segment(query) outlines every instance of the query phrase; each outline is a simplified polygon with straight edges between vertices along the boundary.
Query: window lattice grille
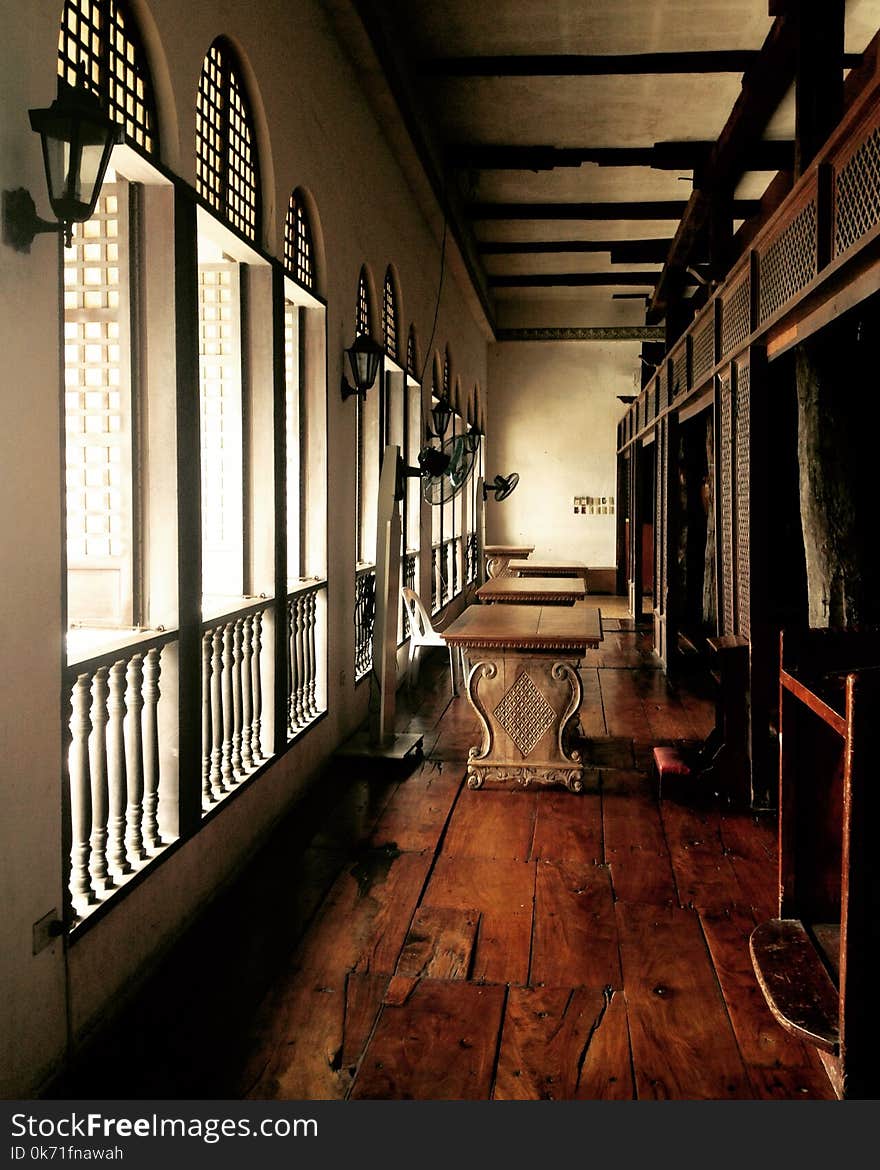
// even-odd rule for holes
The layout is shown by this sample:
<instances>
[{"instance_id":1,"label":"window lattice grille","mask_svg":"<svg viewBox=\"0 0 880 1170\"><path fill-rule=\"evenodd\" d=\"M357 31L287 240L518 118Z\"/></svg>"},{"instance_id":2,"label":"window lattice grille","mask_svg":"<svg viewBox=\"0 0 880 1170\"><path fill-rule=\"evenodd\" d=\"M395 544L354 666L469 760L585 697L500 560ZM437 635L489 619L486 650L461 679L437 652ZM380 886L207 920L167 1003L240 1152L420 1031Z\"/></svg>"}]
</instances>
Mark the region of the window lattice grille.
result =
<instances>
[{"instance_id":1,"label":"window lattice grille","mask_svg":"<svg viewBox=\"0 0 880 1170\"><path fill-rule=\"evenodd\" d=\"M880 221L880 128L877 128L865 141L839 171L836 178L835 256L843 253Z\"/></svg>"},{"instance_id":2,"label":"window lattice grille","mask_svg":"<svg viewBox=\"0 0 880 1170\"><path fill-rule=\"evenodd\" d=\"M695 387L709 374L714 366L714 334L715 330L713 318L710 316L706 323L694 333L692 353L692 371L693 383Z\"/></svg>"},{"instance_id":3,"label":"window lattice grille","mask_svg":"<svg viewBox=\"0 0 880 1170\"><path fill-rule=\"evenodd\" d=\"M222 580L224 558L239 553L242 530L241 437L241 398L237 280L237 267L232 261L199 265L199 358L201 401L202 518L206 592L239 592L237 588L218 588L216 583ZM235 578L234 562L225 569Z\"/></svg>"},{"instance_id":4,"label":"window lattice grille","mask_svg":"<svg viewBox=\"0 0 880 1170\"><path fill-rule=\"evenodd\" d=\"M747 275L724 299L722 305L722 357L741 344L750 334L750 306L751 284L750 277Z\"/></svg>"},{"instance_id":5,"label":"window lattice grille","mask_svg":"<svg viewBox=\"0 0 880 1170\"><path fill-rule=\"evenodd\" d=\"M383 294L383 326L384 344L386 352L396 361L399 355L398 346L398 328L396 300L391 272L386 272Z\"/></svg>"},{"instance_id":6,"label":"window lattice grille","mask_svg":"<svg viewBox=\"0 0 880 1170\"><path fill-rule=\"evenodd\" d=\"M227 50L216 42L210 48L204 62L199 84L196 107L196 185L198 193L248 239L256 240L258 232L258 174L253 144L252 117L241 85Z\"/></svg>"},{"instance_id":7,"label":"window lattice grille","mask_svg":"<svg viewBox=\"0 0 880 1170\"><path fill-rule=\"evenodd\" d=\"M127 470L130 442L130 407L127 398L121 348L120 223L116 185L105 182L93 218L76 228L71 247L64 252L65 422L66 458L67 554L70 565L122 557L128 553L130 545Z\"/></svg>"},{"instance_id":8,"label":"window lattice grille","mask_svg":"<svg viewBox=\"0 0 880 1170\"><path fill-rule=\"evenodd\" d=\"M296 305L286 301L284 325L285 374L286 489L288 577L294 579L300 575L300 503L302 487L301 474L300 363L301 332L299 310Z\"/></svg>"},{"instance_id":9,"label":"window lattice grille","mask_svg":"<svg viewBox=\"0 0 880 1170\"><path fill-rule=\"evenodd\" d=\"M156 150L156 116L150 73L135 23L120 0L66 0L60 28L58 55L58 75L70 85L82 84L81 67L89 84L105 102L110 116L124 128L126 139L149 154Z\"/></svg>"},{"instance_id":10,"label":"window lattice grille","mask_svg":"<svg viewBox=\"0 0 880 1170\"><path fill-rule=\"evenodd\" d=\"M449 400L450 382L450 357L448 348L445 352L442 374L442 389L443 397Z\"/></svg>"},{"instance_id":11,"label":"window lattice grille","mask_svg":"<svg viewBox=\"0 0 880 1170\"><path fill-rule=\"evenodd\" d=\"M749 473L750 451L750 370L748 365L738 367L736 402L735 430L736 436L736 514L737 536L736 552L737 566L737 583L736 600L738 632L745 637L750 637L750 480Z\"/></svg>"},{"instance_id":12,"label":"window lattice grille","mask_svg":"<svg viewBox=\"0 0 880 1170\"><path fill-rule=\"evenodd\" d=\"M774 240L760 260L759 305L759 320L763 323L812 280L816 274L817 252L817 227L815 202L810 202Z\"/></svg>"},{"instance_id":13,"label":"window lattice grille","mask_svg":"<svg viewBox=\"0 0 880 1170\"><path fill-rule=\"evenodd\" d=\"M359 280L356 319L356 335L370 335L370 327L369 298L365 272L361 272Z\"/></svg>"},{"instance_id":14,"label":"window lattice grille","mask_svg":"<svg viewBox=\"0 0 880 1170\"><path fill-rule=\"evenodd\" d=\"M411 328L408 338L406 362L407 371L413 378L417 378L417 359L415 335Z\"/></svg>"},{"instance_id":15,"label":"window lattice grille","mask_svg":"<svg viewBox=\"0 0 880 1170\"><path fill-rule=\"evenodd\" d=\"M294 195L290 200L285 225L284 257L286 267L304 287L314 290L314 267L311 229L307 215L301 201Z\"/></svg>"}]
</instances>

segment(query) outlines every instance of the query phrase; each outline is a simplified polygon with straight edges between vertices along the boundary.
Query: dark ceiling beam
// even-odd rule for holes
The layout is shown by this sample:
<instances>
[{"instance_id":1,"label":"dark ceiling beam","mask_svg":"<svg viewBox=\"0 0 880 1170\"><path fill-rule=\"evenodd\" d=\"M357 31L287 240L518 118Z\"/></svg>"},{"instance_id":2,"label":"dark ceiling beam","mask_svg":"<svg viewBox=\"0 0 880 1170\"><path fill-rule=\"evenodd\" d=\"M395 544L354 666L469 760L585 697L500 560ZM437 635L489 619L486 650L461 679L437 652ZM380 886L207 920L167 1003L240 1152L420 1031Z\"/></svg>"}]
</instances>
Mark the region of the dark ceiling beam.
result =
<instances>
[{"instance_id":1,"label":"dark ceiling beam","mask_svg":"<svg viewBox=\"0 0 880 1170\"><path fill-rule=\"evenodd\" d=\"M470 218L477 220L521 219L568 220L680 220L689 205L687 201L671 200L667 201L628 201L587 203L537 202L524 203L478 202L467 204L466 211ZM753 214L758 205L756 201L740 200L732 203L734 218L746 218Z\"/></svg>"},{"instance_id":2,"label":"dark ceiling beam","mask_svg":"<svg viewBox=\"0 0 880 1170\"><path fill-rule=\"evenodd\" d=\"M418 72L423 76L474 77L581 76L660 74L686 74L743 73L755 63L759 55L757 50L721 50L717 51L687 51L632 54L590 55L555 54L547 55L506 55L430 58L420 62Z\"/></svg>"},{"instance_id":3,"label":"dark ceiling beam","mask_svg":"<svg viewBox=\"0 0 880 1170\"><path fill-rule=\"evenodd\" d=\"M654 144L652 151L655 160L651 164L654 169L688 169L702 165L708 159L715 144L711 142L663 141ZM743 160L743 172L751 170L764 170L773 172L790 168L794 153L794 142L789 140L758 140L751 145Z\"/></svg>"},{"instance_id":4,"label":"dark ceiling beam","mask_svg":"<svg viewBox=\"0 0 880 1170\"><path fill-rule=\"evenodd\" d=\"M721 50L717 51L689 51L601 55L506 55L432 58L421 61L417 72L422 76L477 77L573 76L744 73L759 60L760 50ZM843 54L842 68L856 66L861 61L861 54Z\"/></svg>"},{"instance_id":5,"label":"dark ceiling beam","mask_svg":"<svg viewBox=\"0 0 880 1170\"><path fill-rule=\"evenodd\" d=\"M490 287L552 287L556 286L577 287L621 287L634 286L652 289L659 274L658 272L588 272L584 273L541 273L489 275ZM685 285L693 285L698 283L696 279L687 273L684 278Z\"/></svg>"},{"instance_id":6,"label":"dark ceiling beam","mask_svg":"<svg viewBox=\"0 0 880 1170\"><path fill-rule=\"evenodd\" d=\"M452 146L446 151L447 162L454 168L476 170L526 170L535 172L578 167L587 163L604 167L648 167L661 170L693 170L701 166L708 157L714 143L706 141L659 142L650 147L596 147L559 148L551 145L533 145L525 146L470 143ZM775 171L792 166L793 143L784 141L757 142L749 155L746 169Z\"/></svg>"},{"instance_id":7,"label":"dark ceiling beam","mask_svg":"<svg viewBox=\"0 0 880 1170\"><path fill-rule=\"evenodd\" d=\"M484 255L524 255L574 253L609 253L613 263L661 263L665 260L671 240L670 238L631 240L575 240L553 241L492 241L478 242L478 251Z\"/></svg>"},{"instance_id":8,"label":"dark ceiling beam","mask_svg":"<svg viewBox=\"0 0 880 1170\"><path fill-rule=\"evenodd\" d=\"M745 171L744 160L758 141L794 79L797 53L796 28L792 19L784 15L776 17L760 51L760 59L749 71L739 95L721 133L701 171L700 186L694 189L673 240L667 260L648 307L648 320L653 323L663 318L677 282L676 274L685 269L709 220L713 199L727 197ZM738 213L731 200L730 213L733 218L749 218Z\"/></svg>"},{"instance_id":9,"label":"dark ceiling beam","mask_svg":"<svg viewBox=\"0 0 880 1170\"><path fill-rule=\"evenodd\" d=\"M525 342L544 341L552 342L569 341L641 341L647 343L663 345L663 329L657 327L628 325L622 326L513 328L500 328L495 331L497 341L521 341Z\"/></svg>"}]
</instances>

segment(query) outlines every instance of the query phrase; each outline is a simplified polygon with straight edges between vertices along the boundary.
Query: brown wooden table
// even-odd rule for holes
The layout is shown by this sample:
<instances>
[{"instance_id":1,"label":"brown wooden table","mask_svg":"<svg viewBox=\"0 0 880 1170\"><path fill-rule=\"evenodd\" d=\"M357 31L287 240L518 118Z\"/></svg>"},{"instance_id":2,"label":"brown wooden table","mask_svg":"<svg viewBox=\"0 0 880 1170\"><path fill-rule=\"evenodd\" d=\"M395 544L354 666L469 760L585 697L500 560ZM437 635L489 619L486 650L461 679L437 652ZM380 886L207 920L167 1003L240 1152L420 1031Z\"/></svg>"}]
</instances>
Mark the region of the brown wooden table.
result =
<instances>
[{"instance_id":1,"label":"brown wooden table","mask_svg":"<svg viewBox=\"0 0 880 1170\"><path fill-rule=\"evenodd\" d=\"M534 546L516 545L502 545L485 545L483 550L486 560L486 574L490 578L506 575L511 558L528 558L534 550Z\"/></svg>"},{"instance_id":2,"label":"brown wooden table","mask_svg":"<svg viewBox=\"0 0 880 1170\"><path fill-rule=\"evenodd\" d=\"M491 578L476 590L476 596L481 602L494 603L555 605L571 605L584 599L586 595L586 587L583 581L576 578L546 577L502 576Z\"/></svg>"},{"instance_id":3,"label":"brown wooden table","mask_svg":"<svg viewBox=\"0 0 880 1170\"><path fill-rule=\"evenodd\" d=\"M575 793L583 790L583 766L580 753L574 745L583 693L578 667L587 649L596 647L602 639L600 610L592 606L471 605L443 631L447 642L466 652L470 665L465 682L467 696L480 722L483 743L468 750L468 786L479 789L487 779L515 781L525 787L533 783L562 784Z\"/></svg>"},{"instance_id":4,"label":"brown wooden table","mask_svg":"<svg viewBox=\"0 0 880 1170\"><path fill-rule=\"evenodd\" d=\"M521 577L536 577L580 578L587 587L588 566L584 563L579 561L569 561L540 559L536 560L511 558L508 564L509 572Z\"/></svg>"}]
</instances>

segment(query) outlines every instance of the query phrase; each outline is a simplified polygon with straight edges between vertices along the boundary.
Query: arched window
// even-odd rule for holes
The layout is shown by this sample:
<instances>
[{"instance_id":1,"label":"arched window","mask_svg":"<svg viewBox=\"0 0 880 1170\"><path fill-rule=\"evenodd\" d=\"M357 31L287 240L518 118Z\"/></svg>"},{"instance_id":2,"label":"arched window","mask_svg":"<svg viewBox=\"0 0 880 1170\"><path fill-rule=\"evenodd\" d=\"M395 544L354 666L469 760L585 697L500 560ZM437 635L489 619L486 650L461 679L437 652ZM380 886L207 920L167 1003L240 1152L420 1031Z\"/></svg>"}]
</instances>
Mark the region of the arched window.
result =
<instances>
[{"instance_id":1,"label":"arched window","mask_svg":"<svg viewBox=\"0 0 880 1170\"><path fill-rule=\"evenodd\" d=\"M253 117L231 46L219 37L211 46L205 59L199 83L196 107L196 185L198 193L235 228L250 241L257 241L260 229L259 169L254 143Z\"/></svg>"},{"instance_id":2,"label":"arched window","mask_svg":"<svg viewBox=\"0 0 880 1170\"><path fill-rule=\"evenodd\" d=\"M356 314L356 335L369 335L371 331L370 324L371 319L369 289L366 270L362 267L359 278Z\"/></svg>"},{"instance_id":3,"label":"arched window","mask_svg":"<svg viewBox=\"0 0 880 1170\"><path fill-rule=\"evenodd\" d=\"M414 379L419 379L417 345L414 326L410 325L407 343L406 366L408 375Z\"/></svg>"},{"instance_id":4,"label":"arched window","mask_svg":"<svg viewBox=\"0 0 880 1170\"><path fill-rule=\"evenodd\" d=\"M385 351L396 363L399 359L398 338L399 334L398 323L398 311L392 270L390 266L386 271L383 294L383 338Z\"/></svg>"},{"instance_id":5,"label":"arched window","mask_svg":"<svg viewBox=\"0 0 880 1170\"><path fill-rule=\"evenodd\" d=\"M284 248L284 259L287 270L301 285L314 292L315 276L312 235L307 213L300 195L295 191L290 198L285 225Z\"/></svg>"},{"instance_id":6,"label":"arched window","mask_svg":"<svg viewBox=\"0 0 880 1170\"><path fill-rule=\"evenodd\" d=\"M449 399L450 395L451 377L451 362L448 344L445 351L443 366L442 377L442 390L443 396Z\"/></svg>"},{"instance_id":7,"label":"arched window","mask_svg":"<svg viewBox=\"0 0 880 1170\"><path fill-rule=\"evenodd\" d=\"M135 21L131 16L124 0L66 0L60 28L58 58L58 75L71 86L83 84L83 78L104 102L111 117L123 128L128 142L151 154L157 151L157 122L150 72Z\"/></svg>"}]
</instances>

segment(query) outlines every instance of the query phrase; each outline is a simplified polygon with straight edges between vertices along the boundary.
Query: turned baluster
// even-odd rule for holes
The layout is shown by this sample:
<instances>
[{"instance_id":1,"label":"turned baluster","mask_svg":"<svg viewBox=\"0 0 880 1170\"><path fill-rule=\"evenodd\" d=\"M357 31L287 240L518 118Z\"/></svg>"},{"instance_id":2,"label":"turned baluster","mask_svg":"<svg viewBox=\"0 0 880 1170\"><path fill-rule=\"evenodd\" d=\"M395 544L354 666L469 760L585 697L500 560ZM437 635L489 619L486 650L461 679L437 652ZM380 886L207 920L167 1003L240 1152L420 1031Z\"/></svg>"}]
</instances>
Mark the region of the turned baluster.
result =
<instances>
[{"instance_id":1,"label":"turned baluster","mask_svg":"<svg viewBox=\"0 0 880 1170\"><path fill-rule=\"evenodd\" d=\"M232 639L232 726L231 762L234 772L241 774L243 770L242 745L242 688L241 681L242 659L242 619L238 619L234 624Z\"/></svg>"},{"instance_id":2,"label":"turned baluster","mask_svg":"<svg viewBox=\"0 0 880 1170\"><path fill-rule=\"evenodd\" d=\"M305 674L304 635L304 607L302 594L295 597L295 611L294 615L295 627L296 665L294 696L294 710L295 728L298 729L305 725L304 692L306 683Z\"/></svg>"},{"instance_id":3,"label":"turned baluster","mask_svg":"<svg viewBox=\"0 0 880 1170\"><path fill-rule=\"evenodd\" d=\"M221 771L224 789L229 790L235 785L232 760L233 724L232 677L234 672L233 649L233 623L228 623L223 627L222 634L223 657L222 662L222 746Z\"/></svg>"},{"instance_id":4,"label":"turned baluster","mask_svg":"<svg viewBox=\"0 0 880 1170\"><path fill-rule=\"evenodd\" d=\"M261 717L262 705L261 682L261 624L262 614L258 612L253 615L253 655L251 663L252 691L253 700L252 739L252 750L255 763L263 759L261 739Z\"/></svg>"},{"instance_id":5,"label":"turned baluster","mask_svg":"<svg viewBox=\"0 0 880 1170\"><path fill-rule=\"evenodd\" d=\"M92 686L92 731L90 757L92 814L91 851L91 872L96 888L103 890L112 888L114 884L108 870L107 855L109 803L108 798L106 727L108 722L107 700L109 692L107 667L101 667L96 671Z\"/></svg>"},{"instance_id":6,"label":"turned baluster","mask_svg":"<svg viewBox=\"0 0 880 1170\"><path fill-rule=\"evenodd\" d=\"M89 735L91 728L90 708L91 702L90 696L91 680L88 674L79 675L72 690L70 728L72 736L69 755L71 831L71 861L70 890L75 902L91 904L97 900L92 885L89 871L91 815L91 789L89 755Z\"/></svg>"},{"instance_id":7,"label":"turned baluster","mask_svg":"<svg viewBox=\"0 0 880 1170\"><path fill-rule=\"evenodd\" d=\"M295 699L297 683L296 666L296 640L295 628L296 598L287 598L286 612L287 628L287 731L289 736L293 735L296 729L295 710Z\"/></svg>"},{"instance_id":8,"label":"turned baluster","mask_svg":"<svg viewBox=\"0 0 880 1170\"><path fill-rule=\"evenodd\" d=\"M209 807L214 799L211 774L212 760L212 656L213 634L209 631L203 635L202 642L202 799L203 808Z\"/></svg>"},{"instance_id":9,"label":"turned baluster","mask_svg":"<svg viewBox=\"0 0 880 1170\"><path fill-rule=\"evenodd\" d=\"M125 737L127 782L126 841L129 857L136 862L145 860L147 855L144 845L142 828L144 787L141 713L143 708L143 683L142 656L136 653L129 662L127 674L128 689L126 697L128 710Z\"/></svg>"},{"instance_id":10,"label":"turned baluster","mask_svg":"<svg viewBox=\"0 0 880 1170\"><path fill-rule=\"evenodd\" d=\"M307 602L308 666L307 672L308 680L306 702L306 711L308 716L312 717L318 713L316 698L316 645L315 641L316 627L317 595L313 592L309 594Z\"/></svg>"},{"instance_id":11,"label":"turned baluster","mask_svg":"<svg viewBox=\"0 0 880 1170\"><path fill-rule=\"evenodd\" d=\"M242 659L240 671L242 711L241 717L242 725L242 736L241 753L244 767L248 772L254 767L254 759L252 745L252 719L253 709L251 683L252 638L252 620L249 616L244 619L242 631Z\"/></svg>"},{"instance_id":12,"label":"turned baluster","mask_svg":"<svg viewBox=\"0 0 880 1170\"><path fill-rule=\"evenodd\" d=\"M159 786L160 775L158 725L158 702L160 695L159 681L161 649L154 648L147 652L145 660L143 697L144 701L143 722L143 769L144 775L143 828L146 844L153 849L161 848L164 843L160 835L158 822Z\"/></svg>"},{"instance_id":13,"label":"turned baluster","mask_svg":"<svg viewBox=\"0 0 880 1170\"><path fill-rule=\"evenodd\" d=\"M211 763L209 776L212 798L218 800L225 790L222 776L223 732L222 685L223 656L222 649L223 627L217 627L212 632L211 691L211 726L212 732Z\"/></svg>"},{"instance_id":14,"label":"turned baluster","mask_svg":"<svg viewBox=\"0 0 880 1170\"><path fill-rule=\"evenodd\" d=\"M123 875L131 873L132 869L126 853L126 808L127 792L124 725L126 711L125 698L125 686L126 662L118 661L110 667L107 736L108 799L108 858L112 872Z\"/></svg>"}]
</instances>

